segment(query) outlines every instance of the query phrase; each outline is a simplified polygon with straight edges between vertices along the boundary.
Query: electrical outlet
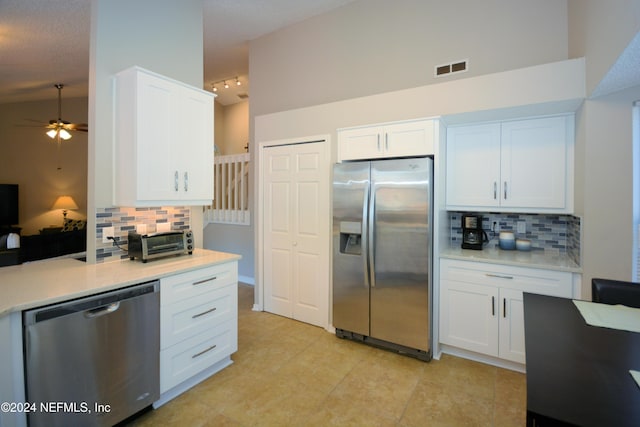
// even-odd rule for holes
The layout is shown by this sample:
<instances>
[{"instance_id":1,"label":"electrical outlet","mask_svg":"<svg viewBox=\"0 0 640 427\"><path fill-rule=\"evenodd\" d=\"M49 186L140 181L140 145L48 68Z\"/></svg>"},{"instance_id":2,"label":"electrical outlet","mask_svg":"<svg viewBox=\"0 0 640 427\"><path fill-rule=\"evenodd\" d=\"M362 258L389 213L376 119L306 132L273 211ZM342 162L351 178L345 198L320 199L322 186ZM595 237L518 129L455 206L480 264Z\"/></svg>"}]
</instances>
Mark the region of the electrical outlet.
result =
<instances>
[{"instance_id":1,"label":"electrical outlet","mask_svg":"<svg viewBox=\"0 0 640 427\"><path fill-rule=\"evenodd\" d=\"M518 221L520 222L517 222L517 233L523 234L526 233L526 222L522 221Z\"/></svg>"},{"instance_id":2,"label":"electrical outlet","mask_svg":"<svg viewBox=\"0 0 640 427\"><path fill-rule=\"evenodd\" d=\"M104 243L108 243L111 241L107 238L110 237L115 237L115 232L114 227L106 227L102 229L102 242Z\"/></svg>"}]
</instances>

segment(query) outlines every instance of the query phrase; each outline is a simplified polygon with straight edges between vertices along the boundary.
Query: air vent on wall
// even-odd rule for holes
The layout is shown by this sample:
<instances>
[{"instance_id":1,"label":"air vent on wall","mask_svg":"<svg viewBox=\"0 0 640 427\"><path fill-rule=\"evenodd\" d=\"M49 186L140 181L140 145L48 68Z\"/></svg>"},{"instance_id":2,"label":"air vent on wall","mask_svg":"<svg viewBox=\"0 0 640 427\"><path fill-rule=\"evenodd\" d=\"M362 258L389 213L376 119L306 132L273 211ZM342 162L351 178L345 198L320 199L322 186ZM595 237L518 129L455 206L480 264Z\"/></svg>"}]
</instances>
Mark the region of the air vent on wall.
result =
<instances>
[{"instance_id":1,"label":"air vent on wall","mask_svg":"<svg viewBox=\"0 0 640 427\"><path fill-rule=\"evenodd\" d=\"M464 59L466 60L456 61L451 63L438 65L435 68L435 77L440 77L456 73L465 72L468 70L468 60Z\"/></svg>"}]
</instances>

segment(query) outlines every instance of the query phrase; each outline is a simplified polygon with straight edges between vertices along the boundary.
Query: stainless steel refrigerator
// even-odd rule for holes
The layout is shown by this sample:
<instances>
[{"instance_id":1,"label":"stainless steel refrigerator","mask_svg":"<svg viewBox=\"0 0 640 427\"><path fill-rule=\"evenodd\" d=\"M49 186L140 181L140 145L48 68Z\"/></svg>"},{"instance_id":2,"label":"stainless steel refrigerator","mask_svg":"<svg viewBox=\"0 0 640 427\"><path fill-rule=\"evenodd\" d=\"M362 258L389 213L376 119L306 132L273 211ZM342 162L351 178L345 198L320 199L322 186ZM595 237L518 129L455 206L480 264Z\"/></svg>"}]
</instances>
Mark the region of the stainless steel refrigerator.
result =
<instances>
[{"instance_id":1,"label":"stainless steel refrigerator","mask_svg":"<svg viewBox=\"0 0 640 427\"><path fill-rule=\"evenodd\" d=\"M352 339L426 360L431 360L431 318L432 218L433 158L423 157L344 163L334 165L333 186L333 323L338 337Z\"/></svg>"}]
</instances>

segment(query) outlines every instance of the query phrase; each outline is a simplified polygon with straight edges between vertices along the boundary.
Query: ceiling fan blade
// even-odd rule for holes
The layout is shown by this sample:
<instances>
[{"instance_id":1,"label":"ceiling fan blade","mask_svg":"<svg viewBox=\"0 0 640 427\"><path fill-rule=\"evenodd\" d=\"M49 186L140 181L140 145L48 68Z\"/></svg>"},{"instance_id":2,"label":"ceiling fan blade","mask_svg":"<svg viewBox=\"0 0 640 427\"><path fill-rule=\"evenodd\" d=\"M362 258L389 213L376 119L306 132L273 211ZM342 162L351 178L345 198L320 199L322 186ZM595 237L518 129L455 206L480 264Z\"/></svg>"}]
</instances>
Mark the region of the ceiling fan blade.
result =
<instances>
[{"instance_id":1,"label":"ceiling fan blade","mask_svg":"<svg viewBox=\"0 0 640 427\"><path fill-rule=\"evenodd\" d=\"M64 128L69 130L80 131L87 131L88 125L83 123L81 124L67 123L69 124L64 124Z\"/></svg>"}]
</instances>

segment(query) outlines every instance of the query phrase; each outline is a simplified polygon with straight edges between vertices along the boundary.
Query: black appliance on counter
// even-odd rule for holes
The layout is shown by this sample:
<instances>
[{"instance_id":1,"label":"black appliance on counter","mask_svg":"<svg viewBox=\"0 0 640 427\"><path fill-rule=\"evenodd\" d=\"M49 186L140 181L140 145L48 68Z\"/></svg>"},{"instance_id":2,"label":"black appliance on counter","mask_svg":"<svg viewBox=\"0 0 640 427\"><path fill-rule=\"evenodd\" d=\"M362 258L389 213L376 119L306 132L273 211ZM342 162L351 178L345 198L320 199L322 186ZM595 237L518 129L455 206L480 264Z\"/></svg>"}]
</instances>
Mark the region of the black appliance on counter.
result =
<instances>
[{"instance_id":1,"label":"black appliance on counter","mask_svg":"<svg viewBox=\"0 0 640 427\"><path fill-rule=\"evenodd\" d=\"M488 242L488 237L486 233L482 228L482 215L474 215L466 214L462 216L462 243L461 247L465 249L482 250L484 243Z\"/></svg>"},{"instance_id":2,"label":"black appliance on counter","mask_svg":"<svg viewBox=\"0 0 640 427\"><path fill-rule=\"evenodd\" d=\"M131 231L128 234L128 255L131 260L138 258L144 263L151 259L175 255L192 254L194 249L193 233L188 229L187 231L180 231L162 232L151 234L141 234Z\"/></svg>"}]
</instances>

